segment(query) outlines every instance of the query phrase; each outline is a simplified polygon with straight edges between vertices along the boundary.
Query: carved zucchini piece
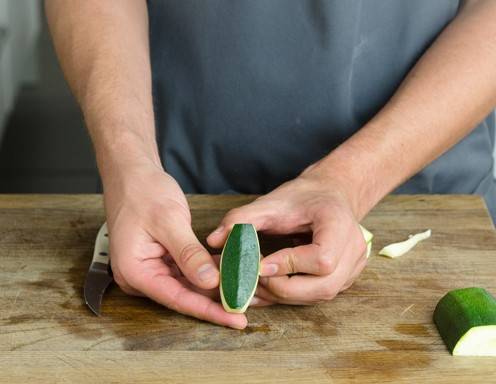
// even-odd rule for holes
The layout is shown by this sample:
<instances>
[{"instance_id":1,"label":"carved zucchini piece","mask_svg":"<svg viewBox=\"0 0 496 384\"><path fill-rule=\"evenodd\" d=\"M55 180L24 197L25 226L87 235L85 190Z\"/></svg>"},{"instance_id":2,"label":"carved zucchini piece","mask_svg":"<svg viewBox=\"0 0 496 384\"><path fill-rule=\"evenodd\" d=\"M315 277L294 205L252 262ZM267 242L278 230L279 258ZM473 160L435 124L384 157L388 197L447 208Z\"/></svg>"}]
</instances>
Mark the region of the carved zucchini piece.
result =
<instances>
[{"instance_id":1,"label":"carved zucchini piece","mask_svg":"<svg viewBox=\"0 0 496 384\"><path fill-rule=\"evenodd\" d=\"M221 255L220 268L220 290L222 305L227 312L240 313L245 312L250 302L254 295L258 282L260 267L260 250L257 232L252 224L235 224L232 229L225 244Z\"/></svg>"}]
</instances>

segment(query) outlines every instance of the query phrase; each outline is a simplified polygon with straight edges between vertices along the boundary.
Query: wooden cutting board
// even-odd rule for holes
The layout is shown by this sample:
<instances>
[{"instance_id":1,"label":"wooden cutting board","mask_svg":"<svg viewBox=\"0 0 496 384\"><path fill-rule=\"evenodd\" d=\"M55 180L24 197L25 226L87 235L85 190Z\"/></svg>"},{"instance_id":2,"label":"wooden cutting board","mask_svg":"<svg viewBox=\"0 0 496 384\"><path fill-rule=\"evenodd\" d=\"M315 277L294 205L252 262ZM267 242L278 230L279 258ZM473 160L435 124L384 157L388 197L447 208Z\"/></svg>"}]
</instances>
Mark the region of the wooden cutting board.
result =
<instances>
[{"instance_id":1,"label":"wooden cutting board","mask_svg":"<svg viewBox=\"0 0 496 384\"><path fill-rule=\"evenodd\" d=\"M446 350L432 321L434 307L443 294L452 289L480 285L496 295L496 234L482 199L474 196L396 196L386 198L362 223L375 234L373 254L365 271L353 287L329 303L306 307L280 306L248 310L249 326L245 331L226 329L177 314L146 299L126 296L114 285L104 299L102 318L94 316L85 305L82 296L82 285L90 261L95 236L104 219L101 195L0 195L0 383L192 383L196 382L219 383L245 382L268 383L362 382L373 383L496 383L496 358L454 358ZM195 231L202 240L216 225L226 210L253 200L251 196L189 196ZM433 236L402 258L393 260L377 256L377 252L384 244L404 239L407 235L432 227ZM279 240L268 239L261 245L267 249L280 247Z\"/></svg>"}]
</instances>

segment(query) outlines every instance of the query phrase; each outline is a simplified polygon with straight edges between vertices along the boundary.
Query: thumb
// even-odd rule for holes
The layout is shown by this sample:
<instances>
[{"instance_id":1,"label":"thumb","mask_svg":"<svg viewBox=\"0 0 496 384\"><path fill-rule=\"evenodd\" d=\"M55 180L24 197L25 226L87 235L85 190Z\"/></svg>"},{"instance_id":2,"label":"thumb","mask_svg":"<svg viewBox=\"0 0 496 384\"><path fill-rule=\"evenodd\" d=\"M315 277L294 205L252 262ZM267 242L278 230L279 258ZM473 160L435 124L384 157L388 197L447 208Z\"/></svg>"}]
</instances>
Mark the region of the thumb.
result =
<instances>
[{"instance_id":1,"label":"thumb","mask_svg":"<svg viewBox=\"0 0 496 384\"><path fill-rule=\"evenodd\" d=\"M198 287L204 289L211 289L217 287L219 283L219 273L215 262L212 257L199 241L189 225L183 226L174 226L167 234L166 247L179 268L189 281Z\"/></svg>"},{"instance_id":2,"label":"thumb","mask_svg":"<svg viewBox=\"0 0 496 384\"><path fill-rule=\"evenodd\" d=\"M244 223L253 225L257 231L265 230L269 219L270 213L266 208L265 204L254 202L249 204L230 210L225 216L218 227L207 237L207 241L210 246L216 248L221 248L224 244L234 224L239 224Z\"/></svg>"}]
</instances>

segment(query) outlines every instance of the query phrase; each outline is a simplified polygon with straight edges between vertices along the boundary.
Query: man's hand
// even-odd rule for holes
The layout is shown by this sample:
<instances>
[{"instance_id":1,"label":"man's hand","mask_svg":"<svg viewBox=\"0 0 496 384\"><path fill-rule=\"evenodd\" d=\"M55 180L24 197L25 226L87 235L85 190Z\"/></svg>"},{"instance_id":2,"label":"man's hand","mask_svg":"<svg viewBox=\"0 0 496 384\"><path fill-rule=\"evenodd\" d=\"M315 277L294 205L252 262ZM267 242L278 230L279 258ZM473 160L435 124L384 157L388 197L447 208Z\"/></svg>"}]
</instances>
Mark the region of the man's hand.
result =
<instances>
[{"instance_id":1,"label":"man's hand","mask_svg":"<svg viewBox=\"0 0 496 384\"><path fill-rule=\"evenodd\" d=\"M184 195L177 183L162 170L157 146L152 103L148 17L146 0L122 0L118 2L93 0L78 1L46 0L46 13L57 52L66 77L82 109L95 149L99 170L103 180L105 204L110 234L111 261L115 280L125 292L144 295L176 311L216 323L236 328L244 328L247 322L244 315L226 313L219 304L210 299L218 292L218 271L211 257L198 241L191 228L190 212Z\"/></svg>"},{"instance_id":2,"label":"man's hand","mask_svg":"<svg viewBox=\"0 0 496 384\"><path fill-rule=\"evenodd\" d=\"M256 296L264 301L291 304L309 304L333 299L341 291L347 289L359 275L366 264L366 244L358 223L344 194L339 191L337 183L325 178L316 167L312 167L295 180L288 182L266 195L245 206L231 210L224 218L219 228L208 237L208 243L214 247L222 247L230 230L235 223L252 223L258 231L273 234L288 234L312 231L312 243L280 250L262 260L260 284Z\"/></svg>"},{"instance_id":3,"label":"man's hand","mask_svg":"<svg viewBox=\"0 0 496 384\"><path fill-rule=\"evenodd\" d=\"M105 204L110 234L111 263L115 281L127 293L137 295L145 295L173 310L205 320L239 329L246 327L247 321L244 315L226 313L220 304L212 300L219 282L219 273L211 256L198 240L192 230L190 213L187 201L179 186L173 178L154 165L126 167L123 175L114 174L113 178L105 184Z\"/></svg>"}]
</instances>

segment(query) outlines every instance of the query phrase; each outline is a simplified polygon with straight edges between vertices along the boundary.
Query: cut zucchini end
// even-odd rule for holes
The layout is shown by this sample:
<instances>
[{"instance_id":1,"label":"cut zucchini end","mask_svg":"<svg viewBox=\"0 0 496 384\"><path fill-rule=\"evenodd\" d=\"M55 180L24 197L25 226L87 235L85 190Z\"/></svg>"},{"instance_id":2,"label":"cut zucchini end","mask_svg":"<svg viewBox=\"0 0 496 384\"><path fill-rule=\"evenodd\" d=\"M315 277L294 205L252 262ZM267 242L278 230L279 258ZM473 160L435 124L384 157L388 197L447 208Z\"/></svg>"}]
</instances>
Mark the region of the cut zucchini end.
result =
<instances>
[{"instance_id":1,"label":"cut zucchini end","mask_svg":"<svg viewBox=\"0 0 496 384\"><path fill-rule=\"evenodd\" d=\"M367 243L366 258L369 258L371 253L372 247L372 243L371 241Z\"/></svg>"},{"instance_id":2,"label":"cut zucchini end","mask_svg":"<svg viewBox=\"0 0 496 384\"><path fill-rule=\"evenodd\" d=\"M364 239L367 245L366 252L366 258L369 258L372 248L372 244L373 234L361 225L359 225L360 228L364 237Z\"/></svg>"},{"instance_id":3,"label":"cut zucchini end","mask_svg":"<svg viewBox=\"0 0 496 384\"><path fill-rule=\"evenodd\" d=\"M370 243L374 237L373 234L361 225L360 224L360 228L364 237L366 243Z\"/></svg>"},{"instance_id":4,"label":"cut zucchini end","mask_svg":"<svg viewBox=\"0 0 496 384\"><path fill-rule=\"evenodd\" d=\"M455 356L491 356L496 357L496 325L488 325L484 326L476 326L467 331L458 342L453 350L452 354Z\"/></svg>"}]
</instances>

